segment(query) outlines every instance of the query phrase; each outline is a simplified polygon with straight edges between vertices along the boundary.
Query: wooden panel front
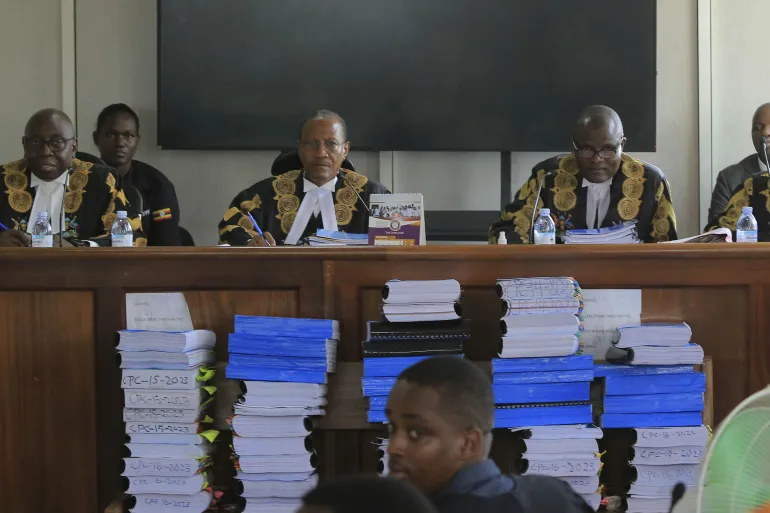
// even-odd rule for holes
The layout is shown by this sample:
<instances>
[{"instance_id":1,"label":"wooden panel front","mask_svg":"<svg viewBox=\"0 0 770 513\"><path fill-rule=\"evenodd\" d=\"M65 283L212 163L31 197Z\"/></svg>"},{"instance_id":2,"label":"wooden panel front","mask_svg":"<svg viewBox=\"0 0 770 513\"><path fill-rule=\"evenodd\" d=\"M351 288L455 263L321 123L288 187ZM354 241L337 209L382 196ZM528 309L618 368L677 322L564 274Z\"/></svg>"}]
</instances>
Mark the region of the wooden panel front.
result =
<instances>
[{"instance_id":1,"label":"wooden panel front","mask_svg":"<svg viewBox=\"0 0 770 513\"><path fill-rule=\"evenodd\" d=\"M681 317L693 326L694 338L713 359L715 421L721 420L740 400L770 383L770 317L766 313L770 290L770 244L726 245L531 247L464 246L408 248L275 248L270 250L234 248L191 248L0 250L0 266L7 271L0 281L0 366L5 386L0 389L0 436L2 440L0 493L14 513L95 512L114 496L122 434L119 372L115 364L114 333L125 326L124 305L126 292L184 291L196 327L213 329L218 335L218 359L226 360L226 336L231 330L235 313L336 319L342 323L339 356L347 374L331 379L329 415L315 435L323 477L376 469L378 457L373 442L383 428L366 424L358 384L365 321L379 318L380 289L388 279L457 279L463 288L464 315L472 320L472 337L466 356L483 362L495 356L499 337L499 304L492 289L497 278L572 275L586 288L642 288L644 316ZM505 470L512 468L516 448L502 435L495 441L494 456Z\"/></svg>"},{"instance_id":2,"label":"wooden panel front","mask_svg":"<svg viewBox=\"0 0 770 513\"><path fill-rule=\"evenodd\" d=\"M94 319L93 296L90 292L42 292L17 291L0 293L0 375L3 383L0 395L0 459L3 510L11 512L33 512L68 513L74 511L92 512L96 507L96 473L94 361Z\"/></svg>"}]
</instances>

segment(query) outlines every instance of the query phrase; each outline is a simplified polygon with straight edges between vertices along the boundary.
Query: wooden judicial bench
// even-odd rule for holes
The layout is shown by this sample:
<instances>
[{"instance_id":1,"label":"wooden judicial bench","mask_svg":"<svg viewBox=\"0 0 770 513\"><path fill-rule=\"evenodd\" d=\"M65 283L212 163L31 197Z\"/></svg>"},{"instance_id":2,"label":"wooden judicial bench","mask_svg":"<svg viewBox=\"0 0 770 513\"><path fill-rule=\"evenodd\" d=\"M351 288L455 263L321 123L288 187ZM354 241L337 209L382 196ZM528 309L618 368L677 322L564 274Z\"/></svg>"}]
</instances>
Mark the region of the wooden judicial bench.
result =
<instances>
[{"instance_id":1,"label":"wooden judicial bench","mask_svg":"<svg viewBox=\"0 0 770 513\"><path fill-rule=\"evenodd\" d=\"M713 360L713 418L717 424L740 400L770 383L770 244L742 245L689 245L519 247L515 246L431 246L419 248L261 249L232 248L0 250L0 444L0 492L6 511L17 513L98 512L115 496L122 441L121 396L114 346L115 332L125 326L125 294L131 292L184 291L195 326L216 331L218 360L227 360L227 334L232 330L234 314L338 319L342 325L338 360L352 369L362 359L360 344L365 335L365 321L379 318L380 289L388 279L457 279L463 287L464 316L472 320L472 338L465 355L474 360L487 361L494 357L499 338L500 305L493 288L497 278L571 275L585 288L643 288L643 317L679 317L692 325L695 339ZM334 382L330 383L329 413L316 436L322 477L376 469L378 458L373 442L383 429L367 425L364 416L335 405ZM493 456L503 468L508 468L505 449L496 449Z\"/></svg>"}]
</instances>

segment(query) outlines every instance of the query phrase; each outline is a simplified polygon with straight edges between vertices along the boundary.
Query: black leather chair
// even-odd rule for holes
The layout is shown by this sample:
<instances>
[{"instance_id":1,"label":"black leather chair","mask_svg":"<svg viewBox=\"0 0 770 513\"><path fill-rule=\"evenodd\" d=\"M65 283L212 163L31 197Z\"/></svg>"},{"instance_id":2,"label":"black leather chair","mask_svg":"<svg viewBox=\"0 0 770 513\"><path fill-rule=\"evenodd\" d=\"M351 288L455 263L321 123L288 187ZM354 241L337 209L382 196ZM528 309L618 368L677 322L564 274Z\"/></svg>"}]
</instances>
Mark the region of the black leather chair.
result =
<instances>
[{"instance_id":1,"label":"black leather chair","mask_svg":"<svg viewBox=\"0 0 770 513\"><path fill-rule=\"evenodd\" d=\"M273 176L277 176L286 172L294 170L302 169L302 163L297 151L295 150L284 150L274 161L271 168L271 173ZM343 168L352 171L356 171L351 161L347 157L343 162L341 166Z\"/></svg>"},{"instance_id":2,"label":"black leather chair","mask_svg":"<svg viewBox=\"0 0 770 513\"><path fill-rule=\"evenodd\" d=\"M179 228L182 244L182 246L195 246L195 244L193 238L189 232L184 228L180 226Z\"/></svg>"}]
</instances>

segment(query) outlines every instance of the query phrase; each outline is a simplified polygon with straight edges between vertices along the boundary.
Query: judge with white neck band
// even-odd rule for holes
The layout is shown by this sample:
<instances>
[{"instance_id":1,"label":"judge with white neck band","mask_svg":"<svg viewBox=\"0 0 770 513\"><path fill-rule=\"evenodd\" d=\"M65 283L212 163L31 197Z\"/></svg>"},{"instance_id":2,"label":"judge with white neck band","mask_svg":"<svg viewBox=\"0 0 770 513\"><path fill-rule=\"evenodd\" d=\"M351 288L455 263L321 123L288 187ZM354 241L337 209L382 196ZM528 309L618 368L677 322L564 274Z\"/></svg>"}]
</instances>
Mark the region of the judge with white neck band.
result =
<instances>
[{"instance_id":1,"label":"judge with white neck band","mask_svg":"<svg viewBox=\"0 0 770 513\"><path fill-rule=\"evenodd\" d=\"M235 246L261 246L296 245L321 228L350 233L366 233L368 229L368 204L370 194L390 193L385 187L341 166L350 149L345 122L338 114L322 109L306 120L301 129L297 147L302 167L259 182L238 194L231 203L219 225L220 243Z\"/></svg>"}]
</instances>

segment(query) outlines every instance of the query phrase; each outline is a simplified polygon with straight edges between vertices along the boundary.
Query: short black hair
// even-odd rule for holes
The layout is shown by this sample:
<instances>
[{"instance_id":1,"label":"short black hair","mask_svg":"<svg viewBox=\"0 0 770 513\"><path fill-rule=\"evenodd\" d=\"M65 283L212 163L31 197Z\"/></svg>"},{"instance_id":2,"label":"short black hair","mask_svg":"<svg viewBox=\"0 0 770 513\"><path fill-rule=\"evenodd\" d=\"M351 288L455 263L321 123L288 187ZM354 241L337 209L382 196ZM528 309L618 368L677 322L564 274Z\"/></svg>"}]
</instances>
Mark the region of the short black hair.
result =
<instances>
[{"instance_id":1,"label":"short black hair","mask_svg":"<svg viewBox=\"0 0 770 513\"><path fill-rule=\"evenodd\" d=\"M461 357L449 356L438 356L422 360L403 371L398 379L436 390L441 395L441 407L454 418L454 422L471 422L471 427L478 428L486 434L492 430L494 423L494 397L490 377L474 363Z\"/></svg>"},{"instance_id":2,"label":"short black hair","mask_svg":"<svg viewBox=\"0 0 770 513\"><path fill-rule=\"evenodd\" d=\"M355 475L321 484L304 496L302 500L305 506L317 506L330 508L334 513L394 513L435 513L436 510L429 500L415 488L407 482L391 478L374 475Z\"/></svg>"},{"instance_id":3,"label":"short black hair","mask_svg":"<svg viewBox=\"0 0 770 513\"><path fill-rule=\"evenodd\" d=\"M135 121L138 133L140 126L139 117L133 109L124 103L117 103L109 105L103 109L97 117L96 132L99 132L109 118L116 114L123 113L130 115Z\"/></svg>"},{"instance_id":4,"label":"short black hair","mask_svg":"<svg viewBox=\"0 0 770 513\"><path fill-rule=\"evenodd\" d=\"M341 125L343 134L344 142L347 142L348 136L347 126L345 121L338 113L326 109L322 109L315 112L310 116L304 120L300 128L299 139L300 141L302 138L302 132L306 124L311 121L320 120L332 120L337 122Z\"/></svg>"}]
</instances>

